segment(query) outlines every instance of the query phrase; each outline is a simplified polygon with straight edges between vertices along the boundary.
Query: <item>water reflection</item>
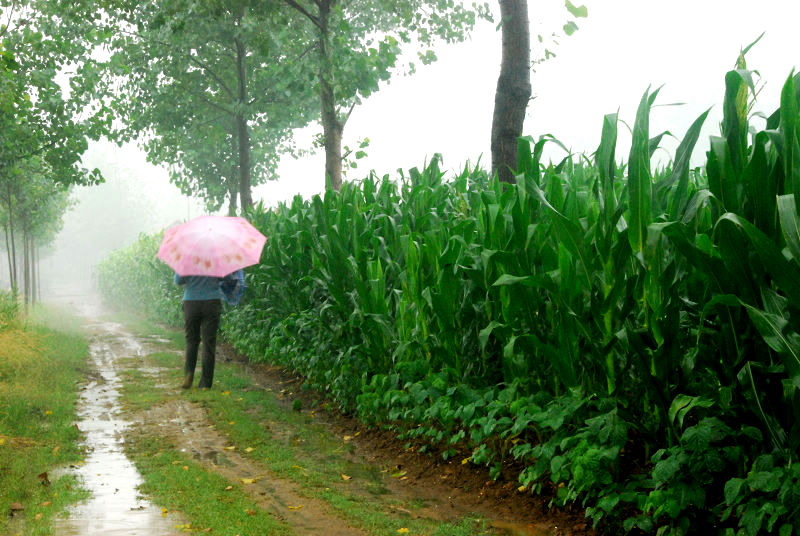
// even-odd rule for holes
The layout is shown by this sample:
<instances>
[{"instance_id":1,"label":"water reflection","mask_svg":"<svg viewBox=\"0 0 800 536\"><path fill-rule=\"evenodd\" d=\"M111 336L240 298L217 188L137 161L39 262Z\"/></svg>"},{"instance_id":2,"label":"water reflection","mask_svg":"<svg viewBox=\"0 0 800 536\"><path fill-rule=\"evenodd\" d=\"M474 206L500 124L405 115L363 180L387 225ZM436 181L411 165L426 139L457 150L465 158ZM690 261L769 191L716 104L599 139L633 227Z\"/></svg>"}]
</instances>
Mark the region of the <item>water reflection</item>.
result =
<instances>
[{"instance_id":1,"label":"water reflection","mask_svg":"<svg viewBox=\"0 0 800 536\"><path fill-rule=\"evenodd\" d=\"M142 482L141 476L123 451L123 433L131 423L122 418L118 401L121 382L118 376L115 362L118 357L141 355L142 347L134 337L122 331L118 323L97 323L90 326L91 331L97 333L91 341L89 362L91 382L85 386L78 402L79 428L84 434L88 455L83 465L73 470L93 496L69 511L69 518L56 521L55 534L64 536L101 534L111 536L156 536L173 534L176 521L163 516L161 510L140 496L137 489ZM92 307L84 307L82 312L87 313Z\"/></svg>"}]
</instances>

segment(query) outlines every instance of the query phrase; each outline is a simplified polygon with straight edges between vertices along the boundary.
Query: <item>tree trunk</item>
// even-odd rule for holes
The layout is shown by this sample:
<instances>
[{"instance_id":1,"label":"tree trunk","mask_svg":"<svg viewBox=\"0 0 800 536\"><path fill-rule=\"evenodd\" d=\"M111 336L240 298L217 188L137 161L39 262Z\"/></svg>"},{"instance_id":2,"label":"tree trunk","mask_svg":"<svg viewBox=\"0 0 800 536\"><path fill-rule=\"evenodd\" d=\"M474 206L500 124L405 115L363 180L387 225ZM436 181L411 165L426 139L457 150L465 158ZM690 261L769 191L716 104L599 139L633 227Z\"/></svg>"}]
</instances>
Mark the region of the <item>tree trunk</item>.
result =
<instances>
[{"instance_id":1,"label":"tree trunk","mask_svg":"<svg viewBox=\"0 0 800 536\"><path fill-rule=\"evenodd\" d=\"M28 230L26 225L23 225L23 236L22 234L23 250L23 298L26 314L30 303L31 288L30 273L30 248L29 246L30 242Z\"/></svg>"},{"instance_id":2,"label":"tree trunk","mask_svg":"<svg viewBox=\"0 0 800 536\"><path fill-rule=\"evenodd\" d=\"M237 216L238 201L238 197L239 193L235 187L231 186L228 193L229 197L228 216Z\"/></svg>"},{"instance_id":3,"label":"tree trunk","mask_svg":"<svg viewBox=\"0 0 800 536\"><path fill-rule=\"evenodd\" d=\"M517 147L518 139L522 134L526 110L532 93L530 78L530 36L527 0L499 0L502 26L502 56L500 73L497 84L491 136L492 174L497 173L501 181L515 183L514 171L517 167Z\"/></svg>"},{"instance_id":4,"label":"tree trunk","mask_svg":"<svg viewBox=\"0 0 800 536\"><path fill-rule=\"evenodd\" d=\"M9 230L7 226L4 226L5 241L5 245L7 253L8 268L9 280L9 285L12 289L13 285L12 272L13 272L12 265L12 260L10 244L9 237Z\"/></svg>"},{"instance_id":5,"label":"tree trunk","mask_svg":"<svg viewBox=\"0 0 800 536\"><path fill-rule=\"evenodd\" d=\"M320 68L318 76L320 85L321 113L326 158L325 167L325 173L326 189L340 190L342 182L342 137L344 126L336 111L336 104L333 86L333 63L328 24L330 12L331 2L324 1L319 3L319 38Z\"/></svg>"},{"instance_id":6,"label":"tree trunk","mask_svg":"<svg viewBox=\"0 0 800 536\"><path fill-rule=\"evenodd\" d=\"M8 229L10 240L10 279L12 294L16 299L18 289L17 266L16 246L15 242L14 229L13 201L10 182L7 186L7 195L6 199L8 211Z\"/></svg>"},{"instance_id":7,"label":"tree trunk","mask_svg":"<svg viewBox=\"0 0 800 536\"><path fill-rule=\"evenodd\" d=\"M236 39L238 87L238 97L240 109L236 117L239 147L239 187L242 211L249 210L252 206L251 183L251 170L250 139L245 109L247 105L247 92L245 62L246 51L240 40Z\"/></svg>"},{"instance_id":8,"label":"tree trunk","mask_svg":"<svg viewBox=\"0 0 800 536\"><path fill-rule=\"evenodd\" d=\"M229 197L229 201L228 216L237 216L238 206L239 188L237 187L238 165L231 163L231 167L228 175L226 178ZM236 154L238 147L238 132L236 127L232 128L231 144L232 154Z\"/></svg>"},{"instance_id":9,"label":"tree trunk","mask_svg":"<svg viewBox=\"0 0 800 536\"><path fill-rule=\"evenodd\" d=\"M34 271L34 284L35 282L33 293L34 303L41 303L41 284L40 261L40 252L39 248L34 245L33 247Z\"/></svg>"}]
</instances>

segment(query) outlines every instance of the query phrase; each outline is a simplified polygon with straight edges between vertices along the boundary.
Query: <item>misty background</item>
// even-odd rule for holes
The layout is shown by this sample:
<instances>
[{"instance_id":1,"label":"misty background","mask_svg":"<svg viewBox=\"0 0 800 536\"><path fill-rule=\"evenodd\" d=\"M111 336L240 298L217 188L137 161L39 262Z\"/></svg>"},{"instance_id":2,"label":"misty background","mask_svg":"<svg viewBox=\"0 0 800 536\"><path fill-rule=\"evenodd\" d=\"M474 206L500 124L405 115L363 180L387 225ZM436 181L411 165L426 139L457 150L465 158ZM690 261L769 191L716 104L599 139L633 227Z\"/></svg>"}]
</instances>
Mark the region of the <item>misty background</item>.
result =
<instances>
[{"instance_id":1,"label":"misty background","mask_svg":"<svg viewBox=\"0 0 800 536\"><path fill-rule=\"evenodd\" d=\"M764 37L747 55L747 66L760 72L760 92L755 109L769 115L778 105L781 86L797 64L800 45L795 26L800 16L800 3L793 0L765 0L756 7L750 2L717 0L660 2L648 0L597 0L583 2L589 9L589 18L578 21L580 31L555 43L546 38L566 21L566 12L561 1L537 2L530 6L532 58L541 58L543 51L536 38L540 33L557 56L536 66L532 78L534 97L529 106L524 133L535 138L551 133L575 153L592 153L599 142L603 115L616 112L630 126L643 91L663 85L651 117L651 136L666 130L675 138L666 137L655 161L667 161L692 121L706 109L712 108L694 157L701 158L708 146L708 136L719 133L725 73L733 68L739 51L764 33ZM429 66L418 66L415 76L395 78L354 110L344 132L344 145L355 146L358 139L369 137L368 157L358 161L358 169L348 171L345 180L359 180L374 171L396 177L396 170L422 166L436 153L442 154L445 170L460 170L468 163L486 168L490 166L490 137L495 88L500 64L500 33L492 23L479 24L466 43L437 47L438 61ZM132 144L121 147L108 142L91 142L83 161L87 168L100 168L107 182L99 186L74 188L74 206L65 217L63 229L53 247L41 252L42 296L85 293L92 285L92 268L111 251L131 244L142 233L153 233L206 212L201 202L183 196L168 180L166 170L147 163L145 155ZM280 179L253 189L253 200L272 207L297 195L308 198L323 191L324 152L297 159L284 157L279 168ZM297 146L307 150L320 126L297 131ZM626 161L630 138L621 124L616 159ZM558 161L567 154L552 144L544 158ZM0 268L0 283L8 283L7 267ZM676 103L681 106L657 106Z\"/></svg>"}]
</instances>

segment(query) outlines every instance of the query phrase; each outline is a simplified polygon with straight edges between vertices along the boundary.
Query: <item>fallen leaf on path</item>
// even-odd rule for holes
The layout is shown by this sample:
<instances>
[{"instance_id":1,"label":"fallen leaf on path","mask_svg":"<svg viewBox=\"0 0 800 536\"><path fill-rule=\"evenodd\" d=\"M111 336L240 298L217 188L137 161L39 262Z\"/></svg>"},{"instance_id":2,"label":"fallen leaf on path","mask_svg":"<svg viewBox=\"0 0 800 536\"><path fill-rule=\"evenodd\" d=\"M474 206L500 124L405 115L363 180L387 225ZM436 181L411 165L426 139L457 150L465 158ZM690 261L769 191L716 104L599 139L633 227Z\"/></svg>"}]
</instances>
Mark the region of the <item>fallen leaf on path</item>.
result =
<instances>
[{"instance_id":1,"label":"fallen leaf on path","mask_svg":"<svg viewBox=\"0 0 800 536\"><path fill-rule=\"evenodd\" d=\"M257 479L255 478L242 478L240 479L243 484L253 484L255 483Z\"/></svg>"},{"instance_id":2,"label":"fallen leaf on path","mask_svg":"<svg viewBox=\"0 0 800 536\"><path fill-rule=\"evenodd\" d=\"M45 501L41 503L41 506L46 507L48 507L52 505L52 502L50 501Z\"/></svg>"},{"instance_id":3,"label":"fallen leaf on path","mask_svg":"<svg viewBox=\"0 0 800 536\"><path fill-rule=\"evenodd\" d=\"M399 470L392 472L391 475L394 478L400 478L405 476L407 472L404 470Z\"/></svg>"},{"instance_id":4,"label":"fallen leaf on path","mask_svg":"<svg viewBox=\"0 0 800 536\"><path fill-rule=\"evenodd\" d=\"M399 529L398 528L397 533L403 534L408 533L411 531L407 528L404 527Z\"/></svg>"},{"instance_id":5,"label":"fallen leaf on path","mask_svg":"<svg viewBox=\"0 0 800 536\"><path fill-rule=\"evenodd\" d=\"M220 394L223 396L227 396L230 395L230 391L224 391Z\"/></svg>"},{"instance_id":6,"label":"fallen leaf on path","mask_svg":"<svg viewBox=\"0 0 800 536\"><path fill-rule=\"evenodd\" d=\"M470 460L472 458L468 457L466 458L464 458L461 463L463 465L467 464Z\"/></svg>"},{"instance_id":7,"label":"fallen leaf on path","mask_svg":"<svg viewBox=\"0 0 800 536\"><path fill-rule=\"evenodd\" d=\"M12 502L10 506L11 511L22 511L24 510L24 506L19 502Z\"/></svg>"},{"instance_id":8,"label":"fallen leaf on path","mask_svg":"<svg viewBox=\"0 0 800 536\"><path fill-rule=\"evenodd\" d=\"M520 492L522 492L526 491L526 486L524 485L520 486L516 489Z\"/></svg>"},{"instance_id":9,"label":"fallen leaf on path","mask_svg":"<svg viewBox=\"0 0 800 536\"><path fill-rule=\"evenodd\" d=\"M344 435L343 437L344 441L349 441L354 438L350 435Z\"/></svg>"},{"instance_id":10,"label":"fallen leaf on path","mask_svg":"<svg viewBox=\"0 0 800 536\"><path fill-rule=\"evenodd\" d=\"M248 447L243 450L247 453L253 452L256 449L252 447Z\"/></svg>"},{"instance_id":11,"label":"fallen leaf on path","mask_svg":"<svg viewBox=\"0 0 800 536\"><path fill-rule=\"evenodd\" d=\"M341 480L347 481L352 479L352 477L346 474L343 473L339 476L343 479Z\"/></svg>"},{"instance_id":12,"label":"fallen leaf on path","mask_svg":"<svg viewBox=\"0 0 800 536\"><path fill-rule=\"evenodd\" d=\"M225 488L225 491L229 491L233 490L233 486L230 485Z\"/></svg>"},{"instance_id":13,"label":"fallen leaf on path","mask_svg":"<svg viewBox=\"0 0 800 536\"><path fill-rule=\"evenodd\" d=\"M189 467L185 465L184 465L182 469L185 471L188 471Z\"/></svg>"},{"instance_id":14,"label":"fallen leaf on path","mask_svg":"<svg viewBox=\"0 0 800 536\"><path fill-rule=\"evenodd\" d=\"M229 423L227 424L231 425L235 425L235 421L229 421Z\"/></svg>"},{"instance_id":15,"label":"fallen leaf on path","mask_svg":"<svg viewBox=\"0 0 800 536\"><path fill-rule=\"evenodd\" d=\"M230 451L234 451L236 448L236 446L227 446L223 448L225 449L223 450Z\"/></svg>"},{"instance_id":16,"label":"fallen leaf on path","mask_svg":"<svg viewBox=\"0 0 800 536\"><path fill-rule=\"evenodd\" d=\"M48 486L52 483L49 481L47 472L43 472L38 475L39 479L43 485Z\"/></svg>"},{"instance_id":17,"label":"fallen leaf on path","mask_svg":"<svg viewBox=\"0 0 800 536\"><path fill-rule=\"evenodd\" d=\"M168 510L166 508L162 508L161 515L162 513L162 517L166 517L167 515Z\"/></svg>"},{"instance_id":18,"label":"fallen leaf on path","mask_svg":"<svg viewBox=\"0 0 800 536\"><path fill-rule=\"evenodd\" d=\"M5 438L0 438L0 446L2 446L5 442Z\"/></svg>"},{"instance_id":19,"label":"fallen leaf on path","mask_svg":"<svg viewBox=\"0 0 800 536\"><path fill-rule=\"evenodd\" d=\"M42 519L43 515L42 513L37 513L34 517L35 520L39 520Z\"/></svg>"},{"instance_id":20,"label":"fallen leaf on path","mask_svg":"<svg viewBox=\"0 0 800 536\"><path fill-rule=\"evenodd\" d=\"M55 456L57 455L60 449L60 444L59 446L55 446L52 450L52 455ZM2 444L1 441L0 444Z\"/></svg>"},{"instance_id":21,"label":"fallen leaf on path","mask_svg":"<svg viewBox=\"0 0 800 536\"><path fill-rule=\"evenodd\" d=\"M53 414L53 411L51 410L47 410L43 413L46 415L48 415L48 416Z\"/></svg>"},{"instance_id":22,"label":"fallen leaf on path","mask_svg":"<svg viewBox=\"0 0 800 536\"><path fill-rule=\"evenodd\" d=\"M252 509L245 509L245 513L252 516L257 515L257 511Z\"/></svg>"},{"instance_id":23,"label":"fallen leaf on path","mask_svg":"<svg viewBox=\"0 0 800 536\"><path fill-rule=\"evenodd\" d=\"M302 508L302 505L292 506L291 505L287 507L291 510L298 510Z\"/></svg>"}]
</instances>

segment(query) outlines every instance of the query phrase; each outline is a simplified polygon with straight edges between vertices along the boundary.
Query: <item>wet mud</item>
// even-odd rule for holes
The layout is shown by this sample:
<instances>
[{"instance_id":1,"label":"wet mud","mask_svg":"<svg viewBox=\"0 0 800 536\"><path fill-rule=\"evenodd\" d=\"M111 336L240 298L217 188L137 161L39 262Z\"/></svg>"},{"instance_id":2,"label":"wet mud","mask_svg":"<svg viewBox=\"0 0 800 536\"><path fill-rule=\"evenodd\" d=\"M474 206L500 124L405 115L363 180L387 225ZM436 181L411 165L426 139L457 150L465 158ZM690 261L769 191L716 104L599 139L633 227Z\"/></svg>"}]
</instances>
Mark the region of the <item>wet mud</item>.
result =
<instances>
[{"instance_id":1,"label":"wet mud","mask_svg":"<svg viewBox=\"0 0 800 536\"><path fill-rule=\"evenodd\" d=\"M87 320L87 327L90 337L87 383L82 387L78 405L79 421L75 424L83 434L87 455L83 464L69 468L91 493L90 499L70 509L66 518L56 520L55 533L60 536L106 535L111 536L155 536L176 534L173 527L182 521L174 515L164 516L162 511L139 494L138 488L143 479L124 452L124 437L131 424L123 414L119 402L119 389L121 385L118 363L120 357L143 354L143 346L119 324Z\"/></svg>"}]
</instances>

